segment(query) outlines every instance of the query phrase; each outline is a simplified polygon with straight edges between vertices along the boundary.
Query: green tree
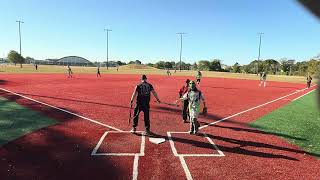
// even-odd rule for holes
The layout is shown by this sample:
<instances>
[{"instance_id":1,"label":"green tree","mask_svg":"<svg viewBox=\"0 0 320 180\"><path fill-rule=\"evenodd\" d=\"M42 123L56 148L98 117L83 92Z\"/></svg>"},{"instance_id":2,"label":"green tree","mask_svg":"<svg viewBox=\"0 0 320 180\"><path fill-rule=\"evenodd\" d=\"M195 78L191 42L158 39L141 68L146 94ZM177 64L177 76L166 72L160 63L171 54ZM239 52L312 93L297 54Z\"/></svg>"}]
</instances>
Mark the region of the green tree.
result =
<instances>
[{"instance_id":1,"label":"green tree","mask_svg":"<svg viewBox=\"0 0 320 180\"><path fill-rule=\"evenodd\" d=\"M119 66L126 65L126 63L125 62L117 61L117 63Z\"/></svg>"},{"instance_id":2,"label":"green tree","mask_svg":"<svg viewBox=\"0 0 320 180\"><path fill-rule=\"evenodd\" d=\"M170 62L165 62L164 65L165 68L168 69L172 69L173 67L172 63Z\"/></svg>"},{"instance_id":3,"label":"green tree","mask_svg":"<svg viewBox=\"0 0 320 180\"><path fill-rule=\"evenodd\" d=\"M160 69L164 69L165 67L165 62L164 61L160 61L154 64L156 65L153 67Z\"/></svg>"},{"instance_id":4,"label":"green tree","mask_svg":"<svg viewBox=\"0 0 320 180\"><path fill-rule=\"evenodd\" d=\"M308 62L308 67L307 72L311 74L312 75L314 75L320 72L319 67L320 69L320 61L319 61L312 59Z\"/></svg>"},{"instance_id":5,"label":"green tree","mask_svg":"<svg viewBox=\"0 0 320 180\"><path fill-rule=\"evenodd\" d=\"M237 62L233 65L232 70L232 72L236 73L240 73L241 71L241 67L239 63Z\"/></svg>"},{"instance_id":6,"label":"green tree","mask_svg":"<svg viewBox=\"0 0 320 180\"><path fill-rule=\"evenodd\" d=\"M7 58L8 60L16 65L18 63L20 63L20 67L22 68L22 63L26 62L25 61L25 59L17 52L13 50L12 49L9 53Z\"/></svg>"},{"instance_id":7,"label":"green tree","mask_svg":"<svg viewBox=\"0 0 320 180\"><path fill-rule=\"evenodd\" d=\"M210 62L206 60L200 60L198 63L198 69L200 70L209 71L210 69Z\"/></svg>"},{"instance_id":8,"label":"green tree","mask_svg":"<svg viewBox=\"0 0 320 180\"><path fill-rule=\"evenodd\" d=\"M280 66L280 63L277 61L273 59L268 59L264 61L263 64L263 70L268 73L272 74L276 74L276 73L278 70Z\"/></svg>"},{"instance_id":9,"label":"green tree","mask_svg":"<svg viewBox=\"0 0 320 180\"><path fill-rule=\"evenodd\" d=\"M181 65L181 71L182 70L190 70L188 69L192 66L190 64L186 64L186 63L182 61L181 64L180 66L180 63L181 62L176 63L177 70L179 70L180 68Z\"/></svg>"},{"instance_id":10,"label":"green tree","mask_svg":"<svg viewBox=\"0 0 320 180\"><path fill-rule=\"evenodd\" d=\"M145 64L150 67L154 67L154 64L150 63Z\"/></svg>"},{"instance_id":11,"label":"green tree","mask_svg":"<svg viewBox=\"0 0 320 180\"><path fill-rule=\"evenodd\" d=\"M221 71L222 70L221 65L221 61L219 59L215 59L211 61L213 62L210 63L210 70L213 71Z\"/></svg>"},{"instance_id":12,"label":"green tree","mask_svg":"<svg viewBox=\"0 0 320 180\"><path fill-rule=\"evenodd\" d=\"M292 68L294 64L294 60L289 60L285 58L283 58L280 60L281 68L282 70L285 74L290 75L292 74Z\"/></svg>"},{"instance_id":13,"label":"green tree","mask_svg":"<svg viewBox=\"0 0 320 180\"><path fill-rule=\"evenodd\" d=\"M34 58L32 58L28 56L25 58L25 63L29 64L34 62Z\"/></svg>"},{"instance_id":14,"label":"green tree","mask_svg":"<svg viewBox=\"0 0 320 180\"><path fill-rule=\"evenodd\" d=\"M198 68L198 66L196 62L191 66L192 71L193 70L197 70Z\"/></svg>"}]
</instances>

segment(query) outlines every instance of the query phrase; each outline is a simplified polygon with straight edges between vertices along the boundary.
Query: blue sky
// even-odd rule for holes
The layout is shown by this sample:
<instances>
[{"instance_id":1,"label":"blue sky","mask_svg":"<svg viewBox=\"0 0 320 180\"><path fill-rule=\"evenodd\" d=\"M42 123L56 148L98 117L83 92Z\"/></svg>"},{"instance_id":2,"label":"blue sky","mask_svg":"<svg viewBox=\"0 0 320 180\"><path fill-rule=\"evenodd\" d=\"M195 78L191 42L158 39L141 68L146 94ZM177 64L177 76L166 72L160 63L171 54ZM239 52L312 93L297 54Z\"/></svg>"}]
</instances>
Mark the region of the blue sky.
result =
<instances>
[{"instance_id":1,"label":"blue sky","mask_svg":"<svg viewBox=\"0 0 320 180\"><path fill-rule=\"evenodd\" d=\"M258 47L259 39L258 32L263 32L261 59L273 58L277 59L284 58L292 58L299 61L306 60L320 53L320 21L314 17L296 2L291 0L197 0L93 0L89 1L73 0L0 0L0 57L6 56L10 49L19 51L19 41L17 20L23 20L22 29L22 56L30 56L37 59L56 58L71 55L81 56L92 61L106 61L106 35L103 29L108 28L112 29L109 38L109 59L126 61L139 59L144 62L155 62L159 60L179 61L180 39L176 32L184 32L189 33L183 37L183 60L192 63L199 60L217 58L222 60L224 64L230 65L235 63L246 64L258 57Z\"/></svg>"}]
</instances>

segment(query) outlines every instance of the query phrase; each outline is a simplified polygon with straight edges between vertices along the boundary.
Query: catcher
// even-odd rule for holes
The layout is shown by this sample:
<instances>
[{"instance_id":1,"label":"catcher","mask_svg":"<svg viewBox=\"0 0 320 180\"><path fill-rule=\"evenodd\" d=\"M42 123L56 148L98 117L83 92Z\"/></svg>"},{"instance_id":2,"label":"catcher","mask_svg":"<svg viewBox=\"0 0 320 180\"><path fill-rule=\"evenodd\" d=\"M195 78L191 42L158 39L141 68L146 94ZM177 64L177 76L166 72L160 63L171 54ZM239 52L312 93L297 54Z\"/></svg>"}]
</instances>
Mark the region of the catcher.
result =
<instances>
[{"instance_id":1,"label":"catcher","mask_svg":"<svg viewBox=\"0 0 320 180\"><path fill-rule=\"evenodd\" d=\"M200 125L197 120L200 110L200 103L202 100L203 104L203 114L206 115L207 113L207 109L204 97L201 91L200 91L196 88L196 84L194 81L190 81L189 84L189 88L188 92L184 94L181 98L176 101L177 104L179 101L188 100L189 102L189 111L190 125L190 129L189 134L196 134L198 133L199 125Z\"/></svg>"}]
</instances>

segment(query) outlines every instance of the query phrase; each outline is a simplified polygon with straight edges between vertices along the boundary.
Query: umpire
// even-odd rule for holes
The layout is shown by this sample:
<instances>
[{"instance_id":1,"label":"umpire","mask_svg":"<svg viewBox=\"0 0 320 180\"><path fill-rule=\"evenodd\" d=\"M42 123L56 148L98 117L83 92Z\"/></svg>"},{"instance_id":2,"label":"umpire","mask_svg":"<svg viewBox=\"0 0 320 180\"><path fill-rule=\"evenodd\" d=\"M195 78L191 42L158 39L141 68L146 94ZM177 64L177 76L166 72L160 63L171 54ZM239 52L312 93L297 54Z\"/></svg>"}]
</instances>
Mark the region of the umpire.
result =
<instances>
[{"instance_id":1,"label":"umpire","mask_svg":"<svg viewBox=\"0 0 320 180\"><path fill-rule=\"evenodd\" d=\"M183 122L186 123L188 118L188 100L184 100L183 102L182 113ZM183 95L188 92L189 87L189 83L190 81L188 78L186 81L186 85L183 86L179 91L179 98L182 98Z\"/></svg>"},{"instance_id":2,"label":"umpire","mask_svg":"<svg viewBox=\"0 0 320 180\"><path fill-rule=\"evenodd\" d=\"M151 92L160 104L160 101L157 94L154 90L152 85L151 84L147 82L147 78L146 75L142 75L141 78L141 83L136 86L131 98L131 102L130 100L131 106L132 106L134 100L136 97L136 103L134 111L133 128L130 132L134 133L136 132L136 128L138 125L138 121L140 112L143 111L144 113L145 133L145 135L151 135L150 126L149 112L150 108L150 96Z\"/></svg>"}]
</instances>

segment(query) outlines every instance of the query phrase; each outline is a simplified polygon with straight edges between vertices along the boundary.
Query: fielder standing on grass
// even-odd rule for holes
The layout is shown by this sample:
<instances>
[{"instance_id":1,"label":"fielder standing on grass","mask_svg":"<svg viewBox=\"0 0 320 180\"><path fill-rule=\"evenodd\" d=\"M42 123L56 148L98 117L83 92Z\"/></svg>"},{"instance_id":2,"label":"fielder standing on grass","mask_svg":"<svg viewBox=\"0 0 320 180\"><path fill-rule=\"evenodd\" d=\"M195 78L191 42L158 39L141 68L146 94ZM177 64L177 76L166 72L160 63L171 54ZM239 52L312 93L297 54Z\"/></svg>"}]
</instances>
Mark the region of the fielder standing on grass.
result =
<instances>
[{"instance_id":1,"label":"fielder standing on grass","mask_svg":"<svg viewBox=\"0 0 320 180\"><path fill-rule=\"evenodd\" d=\"M196 88L196 84L194 81L190 81L189 84L189 88L188 92L183 95L182 98L179 99L175 102L178 103L179 101L188 100L189 105L189 113L190 125L190 129L189 134L197 134L199 129L200 124L199 124L197 120L200 112L200 103L202 100L203 104L203 114L206 115L207 111L206 102L205 104L205 99L201 91L200 91Z\"/></svg>"},{"instance_id":2,"label":"fielder standing on grass","mask_svg":"<svg viewBox=\"0 0 320 180\"><path fill-rule=\"evenodd\" d=\"M188 118L188 103L189 105L188 99L184 100L183 99L182 114L183 122L186 123ZM188 79L187 78L186 83L179 91L179 98L182 98L184 94L186 94L187 93L189 88L189 84L190 80Z\"/></svg>"},{"instance_id":3,"label":"fielder standing on grass","mask_svg":"<svg viewBox=\"0 0 320 180\"><path fill-rule=\"evenodd\" d=\"M144 113L145 133L145 135L151 135L150 126L149 112L150 110L150 99L151 93L153 94L159 104L160 102L160 101L157 94L154 90L152 85L151 84L147 82L147 78L146 75L142 75L141 78L141 83L136 86L131 98L130 104L132 108L133 101L136 99L136 103L134 111L133 125L133 129L131 130L132 134L136 132L136 128L138 125L139 114L142 110Z\"/></svg>"}]
</instances>

